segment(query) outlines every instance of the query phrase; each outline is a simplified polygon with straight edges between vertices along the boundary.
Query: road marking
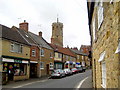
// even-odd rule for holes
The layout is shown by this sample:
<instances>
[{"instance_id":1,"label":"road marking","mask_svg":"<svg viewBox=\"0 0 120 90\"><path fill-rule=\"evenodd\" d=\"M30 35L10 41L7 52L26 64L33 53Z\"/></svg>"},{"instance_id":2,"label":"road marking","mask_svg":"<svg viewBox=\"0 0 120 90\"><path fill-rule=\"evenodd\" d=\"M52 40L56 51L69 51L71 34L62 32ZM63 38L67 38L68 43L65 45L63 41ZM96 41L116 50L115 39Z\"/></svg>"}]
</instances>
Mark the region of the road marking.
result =
<instances>
[{"instance_id":1,"label":"road marking","mask_svg":"<svg viewBox=\"0 0 120 90\"><path fill-rule=\"evenodd\" d=\"M40 80L42 81L38 81L29 83L22 85L14 87L12 88L19 88L25 86L36 83L40 82L44 82L48 80Z\"/></svg>"},{"instance_id":2,"label":"road marking","mask_svg":"<svg viewBox=\"0 0 120 90\"><path fill-rule=\"evenodd\" d=\"M89 78L90 77L87 77L81 81L76 88L76 90L80 90L79 89L82 85L85 80Z\"/></svg>"}]
</instances>

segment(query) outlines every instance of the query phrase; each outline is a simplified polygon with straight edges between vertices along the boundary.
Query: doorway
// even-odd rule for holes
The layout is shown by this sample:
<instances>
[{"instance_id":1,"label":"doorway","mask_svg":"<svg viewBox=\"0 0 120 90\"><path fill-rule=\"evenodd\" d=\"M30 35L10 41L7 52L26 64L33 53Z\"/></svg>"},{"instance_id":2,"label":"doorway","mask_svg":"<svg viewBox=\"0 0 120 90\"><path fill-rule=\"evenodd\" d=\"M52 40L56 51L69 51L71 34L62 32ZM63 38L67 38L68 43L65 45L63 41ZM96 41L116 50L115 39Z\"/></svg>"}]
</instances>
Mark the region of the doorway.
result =
<instances>
[{"instance_id":1,"label":"doorway","mask_svg":"<svg viewBox=\"0 0 120 90\"><path fill-rule=\"evenodd\" d=\"M49 75L49 64L46 65L47 75Z\"/></svg>"}]
</instances>

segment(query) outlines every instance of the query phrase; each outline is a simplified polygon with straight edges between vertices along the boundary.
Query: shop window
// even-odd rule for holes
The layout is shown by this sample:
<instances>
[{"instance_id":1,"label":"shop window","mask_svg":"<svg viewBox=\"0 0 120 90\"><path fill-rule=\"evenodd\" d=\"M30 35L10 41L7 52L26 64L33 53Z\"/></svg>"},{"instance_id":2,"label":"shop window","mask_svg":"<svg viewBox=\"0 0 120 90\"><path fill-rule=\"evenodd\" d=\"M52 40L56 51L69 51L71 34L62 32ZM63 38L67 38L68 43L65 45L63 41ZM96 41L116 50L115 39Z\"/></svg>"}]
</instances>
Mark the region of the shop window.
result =
<instances>
[{"instance_id":1,"label":"shop window","mask_svg":"<svg viewBox=\"0 0 120 90\"><path fill-rule=\"evenodd\" d=\"M44 69L44 62L40 62L40 69Z\"/></svg>"},{"instance_id":2,"label":"shop window","mask_svg":"<svg viewBox=\"0 0 120 90\"><path fill-rule=\"evenodd\" d=\"M32 56L35 57L36 55L36 50L34 49L32 49Z\"/></svg>"},{"instance_id":3,"label":"shop window","mask_svg":"<svg viewBox=\"0 0 120 90\"><path fill-rule=\"evenodd\" d=\"M53 69L53 63L50 63L50 69Z\"/></svg>"},{"instance_id":4,"label":"shop window","mask_svg":"<svg viewBox=\"0 0 120 90\"><path fill-rule=\"evenodd\" d=\"M105 61L103 62L102 63L102 87L105 88L106 88L106 65Z\"/></svg>"},{"instance_id":5,"label":"shop window","mask_svg":"<svg viewBox=\"0 0 120 90\"><path fill-rule=\"evenodd\" d=\"M43 56L44 56L44 49L41 49L40 51L40 55Z\"/></svg>"}]
</instances>

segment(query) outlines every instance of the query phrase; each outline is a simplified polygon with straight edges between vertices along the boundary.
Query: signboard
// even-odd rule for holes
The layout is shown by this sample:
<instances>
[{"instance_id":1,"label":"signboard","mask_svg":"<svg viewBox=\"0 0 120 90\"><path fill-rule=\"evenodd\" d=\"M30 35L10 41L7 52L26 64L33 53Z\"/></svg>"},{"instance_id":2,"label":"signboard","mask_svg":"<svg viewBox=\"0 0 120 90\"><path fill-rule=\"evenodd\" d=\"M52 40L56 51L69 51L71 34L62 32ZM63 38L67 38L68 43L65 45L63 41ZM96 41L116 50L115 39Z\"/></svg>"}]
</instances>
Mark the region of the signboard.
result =
<instances>
[{"instance_id":1,"label":"signboard","mask_svg":"<svg viewBox=\"0 0 120 90\"><path fill-rule=\"evenodd\" d=\"M17 63L22 63L22 60L20 60L14 59L14 62Z\"/></svg>"}]
</instances>

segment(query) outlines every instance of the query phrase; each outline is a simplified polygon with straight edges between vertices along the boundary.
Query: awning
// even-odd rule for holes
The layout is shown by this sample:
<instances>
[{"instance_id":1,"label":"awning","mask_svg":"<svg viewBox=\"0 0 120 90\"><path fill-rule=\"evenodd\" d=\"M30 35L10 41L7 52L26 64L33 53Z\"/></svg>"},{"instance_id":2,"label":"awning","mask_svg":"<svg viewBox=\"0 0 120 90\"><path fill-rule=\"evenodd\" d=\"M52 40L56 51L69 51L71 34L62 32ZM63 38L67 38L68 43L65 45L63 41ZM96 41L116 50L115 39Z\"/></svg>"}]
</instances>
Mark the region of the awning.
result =
<instances>
[{"instance_id":1,"label":"awning","mask_svg":"<svg viewBox=\"0 0 120 90\"><path fill-rule=\"evenodd\" d=\"M80 62L76 62L77 65L80 65Z\"/></svg>"},{"instance_id":2,"label":"awning","mask_svg":"<svg viewBox=\"0 0 120 90\"><path fill-rule=\"evenodd\" d=\"M69 64L69 61L66 61L65 64Z\"/></svg>"},{"instance_id":3,"label":"awning","mask_svg":"<svg viewBox=\"0 0 120 90\"><path fill-rule=\"evenodd\" d=\"M36 61L30 61L30 63L39 63Z\"/></svg>"},{"instance_id":4,"label":"awning","mask_svg":"<svg viewBox=\"0 0 120 90\"><path fill-rule=\"evenodd\" d=\"M105 56L105 50L103 53L102 52L98 61L99 62L103 61Z\"/></svg>"},{"instance_id":5,"label":"awning","mask_svg":"<svg viewBox=\"0 0 120 90\"><path fill-rule=\"evenodd\" d=\"M22 63L28 63L28 61L22 60Z\"/></svg>"},{"instance_id":6,"label":"awning","mask_svg":"<svg viewBox=\"0 0 120 90\"><path fill-rule=\"evenodd\" d=\"M73 64L73 62L71 61L68 62L71 64Z\"/></svg>"},{"instance_id":7,"label":"awning","mask_svg":"<svg viewBox=\"0 0 120 90\"><path fill-rule=\"evenodd\" d=\"M120 42L119 42L118 46L115 52L115 53L119 53L120 51Z\"/></svg>"}]
</instances>

